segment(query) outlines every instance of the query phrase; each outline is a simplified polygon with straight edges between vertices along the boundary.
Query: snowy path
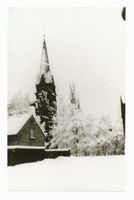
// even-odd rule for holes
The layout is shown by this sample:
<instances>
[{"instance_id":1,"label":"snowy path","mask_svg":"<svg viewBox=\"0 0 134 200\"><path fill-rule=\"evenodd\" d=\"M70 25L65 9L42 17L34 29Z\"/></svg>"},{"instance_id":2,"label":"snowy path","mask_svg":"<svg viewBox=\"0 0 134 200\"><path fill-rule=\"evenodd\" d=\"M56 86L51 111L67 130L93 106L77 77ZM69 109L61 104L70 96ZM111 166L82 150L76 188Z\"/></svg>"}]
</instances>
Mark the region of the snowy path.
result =
<instances>
[{"instance_id":1,"label":"snowy path","mask_svg":"<svg viewBox=\"0 0 134 200\"><path fill-rule=\"evenodd\" d=\"M39 162L33 163L23 164L12 167L8 167L8 189L11 190L62 190L95 191L120 191L124 190L125 186L125 156L109 156L107 157L69 157L71 158L60 157L56 159L47 159Z\"/></svg>"}]
</instances>

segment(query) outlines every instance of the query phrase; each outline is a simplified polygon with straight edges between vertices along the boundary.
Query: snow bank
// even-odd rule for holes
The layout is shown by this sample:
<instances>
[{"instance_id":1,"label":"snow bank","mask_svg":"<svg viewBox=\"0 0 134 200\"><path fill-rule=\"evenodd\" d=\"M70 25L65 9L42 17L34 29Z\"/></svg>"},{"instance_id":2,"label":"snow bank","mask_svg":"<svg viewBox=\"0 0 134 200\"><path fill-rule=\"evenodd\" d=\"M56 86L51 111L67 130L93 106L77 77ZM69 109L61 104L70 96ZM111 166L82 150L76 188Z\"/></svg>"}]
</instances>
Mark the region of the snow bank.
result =
<instances>
[{"instance_id":1,"label":"snow bank","mask_svg":"<svg viewBox=\"0 0 134 200\"><path fill-rule=\"evenodd\" d=\"M56 159L48 159L34 163L23 164L12 167L8 167L8 190L48 190L57 191L55 190L64 191L119 191L123 191L125 187L125 156L108 156L106 157L64 157L60 157Z\"/></svg>"}]
</instances>

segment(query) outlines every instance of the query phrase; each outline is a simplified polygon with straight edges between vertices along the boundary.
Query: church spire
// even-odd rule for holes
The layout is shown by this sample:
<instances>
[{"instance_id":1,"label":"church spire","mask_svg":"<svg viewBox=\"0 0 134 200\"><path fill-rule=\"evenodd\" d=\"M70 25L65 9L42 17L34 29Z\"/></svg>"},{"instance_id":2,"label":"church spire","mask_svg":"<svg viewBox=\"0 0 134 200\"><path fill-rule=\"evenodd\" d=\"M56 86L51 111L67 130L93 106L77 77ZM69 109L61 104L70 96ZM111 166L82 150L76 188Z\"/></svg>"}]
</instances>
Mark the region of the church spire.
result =
<instances>
[{"instance_id":1,"label":"church spire","mask_svg":"<svg viewBox=\"0 0 134 200\"><path fill-rule=\"evenodd\" d=\"M45 34L44 36L43 44L42 51L41 59L40 72L40 76L44 74L44 75L48 73L49 71L50 73L50 69L48 56L46 43L45 38Z\"/></svg>"},{"instance_id":2,"label":"church spire","mask_svg":"<svg viewBox=\"0 0 134 200\"><path fill-rule=\"evenodd\" d=\"M50 72L50 68L49 63L47 50L45 38L44 37L42 52L41 62L40 71L38 75L37 74L36 87L36 91L35 96L36 94L36 99L34 103L31 105L35 107L35 111L36 115L39 115L40 119L40 124L42 124L44 125L45 137L45 141L47 144L48 142L47 147L50 145L50 141L52 137L51 132L53 125L53 118L56 114L57 109L56 98L56 90L54 80L54 78Z\"/></svg>"}]
</instances>

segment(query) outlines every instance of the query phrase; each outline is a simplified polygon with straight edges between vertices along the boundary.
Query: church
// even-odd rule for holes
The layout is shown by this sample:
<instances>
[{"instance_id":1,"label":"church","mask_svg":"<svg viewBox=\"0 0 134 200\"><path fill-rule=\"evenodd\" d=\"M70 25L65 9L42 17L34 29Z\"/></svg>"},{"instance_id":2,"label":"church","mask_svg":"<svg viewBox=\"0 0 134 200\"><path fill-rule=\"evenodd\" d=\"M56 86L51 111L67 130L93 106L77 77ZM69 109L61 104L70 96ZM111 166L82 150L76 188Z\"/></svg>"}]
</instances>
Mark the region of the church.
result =
<instances>
[{"instance_id":1,"label":"church","mask_svg":"<svg viewBox=\"0 0 134 200\"><path fill-rule=\"evenodd\" d=\"M35 84L36 89L35 96L36 96L35 101L30 105L35 107L34 108L34 113L30 114L23 114L9 117L8 121L10 126L8 126L8 146L13 145L34 146L45 146L47 149L50 145L50 141L52 138L51 132L53 124L53 118L56 114L57 109L56 100L56 91L55 87L54 78L52 74L51 74L48 56L46 42L44 37L43 43L41 59L41 62L39 74L37 75L36 86ZM36 133L36 137L34 139L30 137L31 125L31 121L32 119L35 123L34 122L33 132ZM21 129L22 130L20 135L19 133ZM23 137L17 137L21 135Z\"/></svg>"},{"instance_id":2,"label":"church","mask_svg":"<svg viewBox=\"0 0 134 200\"><path fill-rule=\"evenodd\" d=\"M49 62L46 43L45 39L44 37L43 43L41 60L40 71L37 76L36 87L36 100L30 105L35 107L34 113L30 114L31 113L9 117L8 122L8 165L12 165L21 163L30 162L41 160L48 157L56 157L60 155L65 156L71 155L69 151L54 151L56 150L47 151L50 145L50 141L52 137L51 133L53 122L53 118L56 113L57 109L56 100L56 91L55 87L54 78L50 70Z\"/></svg>"}]
</instances>

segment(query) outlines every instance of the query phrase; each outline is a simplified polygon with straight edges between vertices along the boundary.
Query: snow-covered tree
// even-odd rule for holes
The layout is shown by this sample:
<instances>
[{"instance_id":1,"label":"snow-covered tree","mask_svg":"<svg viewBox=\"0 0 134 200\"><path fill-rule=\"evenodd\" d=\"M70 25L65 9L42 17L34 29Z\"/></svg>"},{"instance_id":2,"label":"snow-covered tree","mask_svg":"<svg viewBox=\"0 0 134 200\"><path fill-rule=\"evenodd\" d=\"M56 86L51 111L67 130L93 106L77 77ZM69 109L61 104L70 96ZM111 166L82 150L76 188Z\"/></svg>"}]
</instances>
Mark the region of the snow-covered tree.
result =
<instances>
[{"instance_id":1,"label":"snow-covered tree","mask_svg":"<svg viewBox=\"0 0 134 200\"><path fill-rule=\"evenodd\" d=\"M113 125L115 126L112 126L111 121L109 117L110 116L102 116L99 123L97 139L96 148L96 154L99 155L110 155L123 154L124 152L124 142L123 129L121 129L121 123L118 122L118 128L117 126L116 128L117 124Z\"/></svg>"},{"instance_id":2,"label":"snow-covered tree","mask_svg":"<svg viewBox=\"0 0 134 200\"><path fill-rule=\"evenodd\" d=\"M103 116L98 120L92 116L88 115L87 117L82 111L78 109L73 105L65 106L64 104L60 104L60 109L57 114L56 120L57 124L54 125L52 132L53 138L51 142L51 147L54 148L70 148L71 150L71 154L77 156L101 155L110 155L123 154L124 152L124 138L123 133L120 128L122 127L118 124L118 127L112 127L111 121L109 117L110 116ZM120 132L118 131L116 130L120 130Z\"/></svg>"},{"instance_id":3,"label":"snow-covered tree","mask_svg":"<svg viewBox=\"0 0 134 200\"><path fill-rule=\"evenodd\" d=\"M76 98L76 91L73 83L70 87L70 104L66 106L61 98L58 106L57 115L54 120L55 120L51 133L52 137L51 144L51 148L70 148L72 155L78 156L101 155L109 155L124 154L124 139L122 126L121 121L117 123L113 126L110 117L106 115L101 116L99 120L90 115L86 115L80 108L78 98Z\"/></svg>"},{"instance_id":4,"label":"snow-covered tree","mask_svg":"<svg viewBox=\"0 0 134 200\"><path fill-rule=\"evenodd\" d=\"M51 142L51 147L54 148L69 148L71 149L71 153L72 155L76 155L87 154L87 144L89 144L89 141L91 138L87 141L84 139L87 139L93 130L94 129L92 126L93 119L90 117L85 118L85 114L80 110L79 110L75 104L71 104L67 106L63 105L65 104L60 104L57 114L56 120L57 124L55 125L54 126L52 132L53 138Z\"/></svg>"},{"instance_id":5,"label":"snow-covered tree","mask_svg":"<svg viewBox=\"0 0 134 200\"><path fill-rule=\"evenodd\" d=\"M17 114L21 114L29 112L30 107L30 103L28 94L24 95L22 95L21 91L18 91L14 96L8 105L8 114L9 116Z\"/></svg>"}]
</instances>

